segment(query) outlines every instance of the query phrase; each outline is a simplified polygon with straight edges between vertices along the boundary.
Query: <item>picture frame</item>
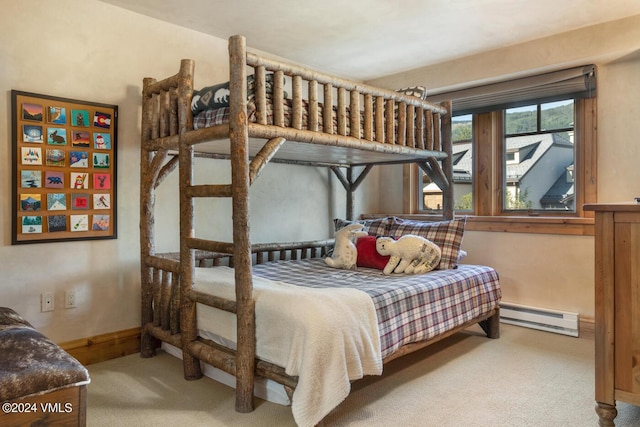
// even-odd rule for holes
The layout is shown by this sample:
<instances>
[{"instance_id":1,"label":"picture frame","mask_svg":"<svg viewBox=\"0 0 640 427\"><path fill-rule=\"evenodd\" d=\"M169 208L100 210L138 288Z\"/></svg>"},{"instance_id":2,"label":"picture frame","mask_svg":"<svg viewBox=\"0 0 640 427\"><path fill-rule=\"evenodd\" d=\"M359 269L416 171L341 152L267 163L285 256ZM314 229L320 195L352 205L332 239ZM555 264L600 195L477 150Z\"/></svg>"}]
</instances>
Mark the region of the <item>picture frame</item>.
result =
<instances>
[{"instance_id":1,"label":"picture frame","mask_svg":"<svg viewBox=\"0 0 640 427\"><path fill-rule=\"evenodd\" d=\"M12 121L12 244L39 243L117 238L117 130L118 106L107 104L12 90L11 95Z\"/></svg>"}]
</instances>

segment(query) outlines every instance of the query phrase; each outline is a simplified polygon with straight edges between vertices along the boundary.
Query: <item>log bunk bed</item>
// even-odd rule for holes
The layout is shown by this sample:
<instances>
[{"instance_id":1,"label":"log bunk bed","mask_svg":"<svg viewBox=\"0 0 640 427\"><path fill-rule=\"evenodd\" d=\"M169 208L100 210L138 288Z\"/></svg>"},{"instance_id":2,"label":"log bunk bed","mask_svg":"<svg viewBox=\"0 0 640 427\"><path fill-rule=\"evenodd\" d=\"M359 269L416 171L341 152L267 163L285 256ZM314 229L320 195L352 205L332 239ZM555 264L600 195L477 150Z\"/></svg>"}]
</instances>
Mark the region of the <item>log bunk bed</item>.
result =
<instances>
[{"instance_id":1,"label":"log bunk bed","mask_svg":"<svg viewBox=\"0 0 640 427\"><path fill-rule=\"evenodd\" d=\"M325 266L332 282L338 270L328 268L321 260L332 250L332 239L292 243L252 244L249 229L249 188L269 162L330 167L347 191L347 220L353 219L353 193L373 166L381 164L417 163L443 190L444 220L454 220L452 170L451 103L433 104L411 95L361 84L263 57L247 50L244 37L234 36L229 39L229 65L230 69L228 118L218 124L197 128L192 112L194 61L184 59L177 74L161 80L144 78L141 149L140 217L142 312L141 356L151 358L162 341L181 350L185 379L196 379L202 377L202 361L236 377L236 411L252 412L255 381L263 377L283 385L291 401L293 415L298 425L315 425L349 393L349 382L371 373L380 374L384 363L437 341L478 323L490 338L499 337L499 287L497 273L489 267L468 273L483 291L471 290L477 294L483 292L488 296L452 324L425 337L403 337L404 341L389 343L383 355L377 329L370 340L346 337L344 347L354 347L363 360L340 360L336 363L354 366L353 372L345 373L346 388L328 400L327 406L309 409L308 396L321 400L323 393L333 394L330 385L317 383L324 374L292 373L292 367L269 351L268 327L260 321L279 323L268 315L269 292L277 283L276 296L298 298L295 288L306 288L304 279L289 280L267 268L258 275L259 267L297 262ZM176 167L179 171L180 225L180 253L161 254L155 252L155 190ZM196 238L194 224L194 199L205 197L223 197L232 199L233 243ZM194 185L194 159L199 156L231 161L231 183ZM366 293L357 289L308 288L305 310L318 310L318 316L331 317L321 312L324 302ZM214 312L234 319L228 341L218 341L203 333L202 317ZM333 369L331 359L343 350L330 341L328 349L289 349L304 354L301 364L328 359L327 365L310 369ZM368 309L366 313L353 309L353 319L376 326L376 308L368 297L357 302ZM376 279L371 271L365 280L398 286L404 275L382 276L380 270ZM444 277L465 272L464 267L412 276ZM199 283L220 269L223 279L216 277L203 286ZM255 95L247 96L248 75L254 82ZM285 82L291 85L290 100L284 90ZM332 329L341 327L330 323L318 329ZM232 287L216 292L223 282ZM273 86L267 90L269 74L272 78ZM282 306L298 304L282 302Z\"/></svg>"}]
</instances>

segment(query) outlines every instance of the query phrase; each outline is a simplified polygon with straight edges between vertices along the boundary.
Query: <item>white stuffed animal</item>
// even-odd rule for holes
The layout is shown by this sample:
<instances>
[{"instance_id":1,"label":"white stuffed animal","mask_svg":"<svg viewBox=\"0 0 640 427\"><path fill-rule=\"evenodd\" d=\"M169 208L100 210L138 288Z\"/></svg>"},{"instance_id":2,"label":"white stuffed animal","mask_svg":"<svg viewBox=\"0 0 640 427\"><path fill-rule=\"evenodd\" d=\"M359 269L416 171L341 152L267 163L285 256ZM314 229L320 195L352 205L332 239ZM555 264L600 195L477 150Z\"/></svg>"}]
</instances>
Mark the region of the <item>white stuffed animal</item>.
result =
<instances>
[{"instance_id":1,"label":"white stuffed animal","mask_svg":"<svg viewBox=\"0 0 640 427\"><path fill-rule=\"evenodd\" d=\"M405 235L396 240L390 237L379 237L376 241L376 249L379 254L385 256L391 256L383 271L384 275L389 275L393 272L397 273L416 274L425 273L434 269L440 261L441 257L441 249L428 239L415 235Z\"/></svg>"},{"instance_id":2,"label":"white stuffed animal","mask_svg":"<svg viewBox=\"0 0 640 427\"><path fill-rule=\"evenodd\" d=\"M334 268L349 269L356 270L357 254L357 249L354 242L360 237L367 236L368 232L362 231L363 225L359 224L352 224L347 226L346 226L336 232L334 250L332 256L325 258L326 264Z\"/></svg>"}]
</instances>

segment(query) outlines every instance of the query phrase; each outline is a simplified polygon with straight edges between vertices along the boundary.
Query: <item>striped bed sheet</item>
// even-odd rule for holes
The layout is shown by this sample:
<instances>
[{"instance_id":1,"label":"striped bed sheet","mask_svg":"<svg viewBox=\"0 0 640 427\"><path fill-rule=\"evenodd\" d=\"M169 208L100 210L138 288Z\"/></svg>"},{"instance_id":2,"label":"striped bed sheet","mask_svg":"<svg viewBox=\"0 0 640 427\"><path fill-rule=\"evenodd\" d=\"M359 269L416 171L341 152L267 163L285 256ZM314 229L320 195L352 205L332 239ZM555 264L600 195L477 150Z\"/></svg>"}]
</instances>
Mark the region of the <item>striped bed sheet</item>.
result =
<instances>
[{"instance_id":1,"label":"striped bed sheet","mask_svg":"<svg viewBox=\"0 0 640 427\"><path fill-rule=\"evenodd\" d=\"M358 289L368 294L373 300L377 315L380 334L382 358L387 357L406 344L430 339L486 313L498 307L501 296L498 273L492 267L461 264L457 269L437 270L421 275L399 275L384 276L380 270L365 268L354 270L335 269L326 265L323 259L306 259L302 260L271 262L253 266L254 275L272 280L316 288L347 287Z\"/></svg>"}]
</instances>

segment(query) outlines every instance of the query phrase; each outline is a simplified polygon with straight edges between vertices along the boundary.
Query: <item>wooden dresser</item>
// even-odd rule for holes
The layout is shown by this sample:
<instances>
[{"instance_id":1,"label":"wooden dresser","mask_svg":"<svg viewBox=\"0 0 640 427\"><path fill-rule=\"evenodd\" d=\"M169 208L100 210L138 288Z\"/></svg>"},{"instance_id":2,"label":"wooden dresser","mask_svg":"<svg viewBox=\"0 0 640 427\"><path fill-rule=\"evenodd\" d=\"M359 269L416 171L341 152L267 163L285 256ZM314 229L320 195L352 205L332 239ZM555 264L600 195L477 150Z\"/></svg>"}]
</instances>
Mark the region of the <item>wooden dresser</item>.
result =
<instances>
[{"instance_id":1,"label":"wooden dresser","mask_svg":"<svg viewBox=\"0 0 640 427\"><path fill-rule=\"evenodd\" d=\"M599 417L599 426L614 426L614 419L618 413L615 406L617 400L640 406L640 204L628 203L626 204L593 204L584 206L585 210L595 211L595 389L596 411Z\"/></svg>"}]
</instances>

